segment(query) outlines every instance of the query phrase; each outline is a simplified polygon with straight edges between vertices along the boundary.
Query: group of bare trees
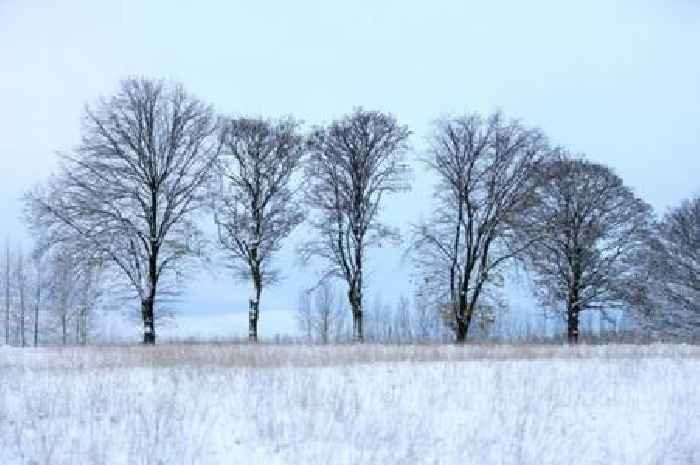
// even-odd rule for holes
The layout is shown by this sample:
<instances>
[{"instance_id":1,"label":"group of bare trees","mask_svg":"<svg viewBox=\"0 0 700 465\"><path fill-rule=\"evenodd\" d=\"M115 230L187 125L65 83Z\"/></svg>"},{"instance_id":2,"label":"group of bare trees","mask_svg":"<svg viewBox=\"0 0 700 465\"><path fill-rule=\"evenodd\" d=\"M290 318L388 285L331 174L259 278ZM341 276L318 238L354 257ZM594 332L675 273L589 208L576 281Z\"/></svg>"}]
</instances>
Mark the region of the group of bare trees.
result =
<instances>
[{"instance_id":1,"label":"group of bare trees","mask_svg":"<svg viewBox=\"0 0 700 465\"><path fill-rule=\"evenodd\" d=\"M411 300L405 295L400 297L394 305L383 301L378 294L371 305L367 305L363 311L363 340L371 342L406 343L415 342L441 342L449 339L449 329L436 315L431 307L425 304L420 295ZM354 340L352 320L352 312L348 312L348 300L345 292L340 291L328 281L323 281L318 286L300 291L296 315L299 329L304 340L315 343L344 343Z\"/></svg>"},{"instance_id":2,"label":"group of bare trees","mask_svg":"<svg viewBox=\"0 0 700 465\"><path fill-rule=\"evenodd\" d=\"M42 343L58 342L80 344L86 344L93 325L95 310L102 293L100 285L102 269L101 264L82 260L58 247L48 251L35 250L32 254L25 254L20 246L11 248L8 241L1 259L2 268L4 344L21 346L38 345Z\"/></svg>"},{"instance_id":3,"label":"group of bare trees","mask_svg":"<svg viewBox=\"0 0 700 465\"><path fill-rule=\"evenodd\" d=\"M86 108L80 145L61 156L61 171L26 196L26 217L38 240L37 250L55 258L51 279L60 281L63 268L80 271L84 283L108 275L127 285L140 306L146 344L155 343L158 307L167 289L177 288L188 260L206 255L198 214L210 213L217 228L217 243L238 278L250 283L249 339L256 341L263 289L279 279L273 258L291 232L304 221L312 233L298 249L305 262L322 263L321 284L300 297L299 325L324 343L340 332L342 303L327 284L329 278L343 281L352 318L352 338L363 341L367 257L373 247L399 240L398 230L382 222L379 214L386 196L409 189L409 129L389 114L361 109L303 134L299 120L216 116L212 108L177 85L144 79L123 80L117 93ZM651 210L609 168L550 146L542 131L496 113L485 118L475 114L439 119L434 125L422 163L438 177L432 216L414 225L408 248L417 272L417 303L414 317L398 308L390 331L436 331L426 322L435 322L454 331L456 342L465 342L475 321L488 322L498 317L505 270L515 262L533 273L542 305L565 316L570 342L578 341L580 313L587 310L641 309L648 319L662 313L669 324L697 326L699 212L698 201L687 203L655 226ZM56 286L54 308L85 308L61 296L71 285ZM419 326L400 322L401 318L420 320Z\"/></svg>"},{"instance_id":4,"label":"group of bare trees","mask_svg":"<svg viewBox=\"0 0 700 465\"><path fill-rule=\"evenodd\" d=\"M579 331L579 312L589 309L610 310L616 307L634 305L644 291L636 279L647 242L651 219L650 208L633 194L609 168L570 155L561 149L550 147L542 133L496 113L485 119L475 114L438 121L424 163L438 175L435 215L415 226L414 257L437 307L443 307L459 343L465 340L474 316L490 315L498 304L499 288L504 284L501 272L505 264L516 260L534 274L538 296L542 304L563 314L567 321L569 341L576 343Z\"/></svg>"},{"instance_id":5,"label":"group of bare trees","mask_svg":"<svg viewBox=\"0 0 700 465\"><path fill-rule=\"evenodd\" d=\"M42 286L40 273L41 269L34 258L26 255L20 247L12 248L7 241L2 259L2 280L4 295L4 343L25 346L32 344L38 345L39 317L37 311L39 307Z\"/></svg>"}]
</instances>

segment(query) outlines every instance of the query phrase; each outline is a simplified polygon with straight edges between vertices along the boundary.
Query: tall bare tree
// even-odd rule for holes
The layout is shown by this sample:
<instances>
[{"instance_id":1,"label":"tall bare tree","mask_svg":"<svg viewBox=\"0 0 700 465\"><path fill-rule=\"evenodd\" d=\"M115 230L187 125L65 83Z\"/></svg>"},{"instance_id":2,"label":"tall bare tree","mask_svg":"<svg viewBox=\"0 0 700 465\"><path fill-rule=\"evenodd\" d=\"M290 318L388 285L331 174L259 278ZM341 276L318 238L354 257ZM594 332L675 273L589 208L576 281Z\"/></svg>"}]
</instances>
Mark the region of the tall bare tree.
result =
<instances>
[{"instance_id":1,"label":"tall bare tree","mask_svg":"<svg viewBox=\"0 0 700 465\"><path fill-rule=\"evenodd\" d=\"M72 311L76 306L79 284L75 278L78 268L78 257L67 249L55 249L49 258L47 266L50 271L51 275L49 287L49 296L51 303L51 309L58 331L61 343L65 346L68 342L69 328L69 319L75 314Z\"/></svg>"},{"instance_id":2,"label":"tall bare tree","mask_svg":"<svg viewBox=\"0 0 700 465\"><path fill-rule=\"evenodd\" d=\"M74 152L62 156L62 171L50 181L48 188L37 190L27 195L30 224L44 228L50 241L78 241L90 247L119 270L140 300L144 332L143 343L155 344L155 307L159 282L165 273L173 270L183 257L192 251L197 231L191 216L203 201L201 189L216 158L215 121L211 108L185 92L181 86L145 79L129 79L122 82L118 91L113 97L100 99L95 105L86 108L82 130L82 142Z\"/></svg>"},{"instance_id":3,"label":"tall bare tree","mask_svg":"<svg viewBox=\"0 0 700 465\"><path fill-rule=\"evenodd\" d=\"M480 310L480 301L502 282L498 269L507 261L518 256L526 246L516 243L516 231L529 227L524 213L533 205L537 171L550 152L545 137L539 130L529 128L514 120L507 120L498 112L486 118L473 114L436 121L428 153L424 158L425 165L437 174L439 181L435 194L436 206L434 215L414 228L414 240L412 249L419 273L432 291L423 291L424 295L432 294L435 307L447 309L453 320L457 344L465 341L474 315Z\"/></svg>"},{"instance_id":4,"label":"tall bare tree","mask_svg":"<svg viewBox=\"0 0 700 465\"><path fill-rule=\"evenodd\" d=\"M34 271L34 280L33 313L33 346L37 347L39 343L39 329L40 311L42 303L42 292L45 285L43 269L44 265L43 257L43 253L35 251L32 255L32 260Z\"/></svg>"},{"instance_id":5,"label":"tall bare tree","mask_svg":"<svg viewBox=\"0 0 700 465\"><path fill-rule=\"evenodd\" d=\"M310 158L306 168L306 202L315 212L310 223L318 236L301 247L302 256L306 259L315 256L325 260L330 265L323 277L336 277L344 280L348 286L348 297L353 317L353 336L356 341L363 341L363 268L367 249L378 245L384 240L396 238L396 233L379 221L379 211L384 195L409 188L406 177L407 167L403 162L410 132L406 126L399 125L392 115L357 108L353 113L333 122L326 127L317 127L309 137Z\"/></svg>"},{"instance_id":6,"label":"tall bare tree","mask_svg":"<svg viewBox=\"0 0 700 465\"><path fill-rule=\"evenodd\" d=\"M26 303L27 281L27 276L25 268L25 256L21 249L18 249L15 265L14 276L16 284L19 308L17 313L19 346L26 347Z\"/></svg>"},{"instance_id":7,"label":"tall bare tree","mask_svg":"<svg viewBox=\"0 0 700 465\"><path fill-rule=\"evenodd\" d=\"M536 208L530 210L530 221L542 226L528 250L528 265L535 272L538 298L548 307L561 312L567 321L567 335L570 343L578 342L580 314L584 311L595 309L605 311L636 304L643 291L643 284L638 278L643 262L641 258L646 251L651 218L651 208L637 197L610 168L562 152L557 158L545 164L542 169L543 180L538 191L539 201Z\"/></svg>"},{"instance_id":8,"label":"tall bare tree","mask_svg":"<svg viewBox=\"0 0 700 465\"><path fill-rule=\"evenodd\" d=\"M10 318L11 296L11 274L10 270L11 264L11 254L9 241L6 241L4 260L4 277L5 303L5 344L10 345Z\"/></svg>"},{"instance_id":9,"label":"tall bare tree","mask_svg":"<svg viewBox=\"0 0 700 465\"><path fill-rule=\"evenodd\" d=\"M684 202L667 213L657 226L653 237L650 258L650 275L653 292L650 301L652 306L649 310L653 329L685 338L696 339L700 338L700 195Z\"/></svg>"},{"instance_id":10,"label":"tall bare tree","mask_svg":"<svg viewBox=\"0 0 700 465\"><path fill-rule=\"evenodd\" d=\"M252 283L252 296L249 302L249 339L256 342L261 294L264 286L274 283L278 278L278 272L271 266L274 253L280 249L283 241L302 220L301 205L291 185L292 177L300 163L304 150L303 138L298 133L299 123L290 118L274 122L261 119L240 118L226 120L220 131L221 151L216 164L217 182L213 197L219 244L228 254L231 260L230 264L239 278Z\"/></svg>"},{"instance_id":11,"label":"tall bare tree","mask_svg":"<svg viewBox=\"0 0 700 465\"><path fill-rule=\"evenodd\" d=\"M411 306L410 300L404 295L401 295L397 303L394 318L393 326L394 328L394 338L400 342L406 342L415 340L414 327L414 317Z\"/></svg>"},{"instance_id":12,"label":"tall bare tree","mask_svg":"<svg viewBox=\"0 0 700 465\"><path fill-rule=\"evenodd\" d=\"M83 261L80 266L81 290L78 303L78 319L77 332L76 339L79 344L86 345L88 341L88 336L90 325L90 320L94 312L96 306L102 294L103 268L103 263L99 260Z\"/></svg>"}]
</instances>

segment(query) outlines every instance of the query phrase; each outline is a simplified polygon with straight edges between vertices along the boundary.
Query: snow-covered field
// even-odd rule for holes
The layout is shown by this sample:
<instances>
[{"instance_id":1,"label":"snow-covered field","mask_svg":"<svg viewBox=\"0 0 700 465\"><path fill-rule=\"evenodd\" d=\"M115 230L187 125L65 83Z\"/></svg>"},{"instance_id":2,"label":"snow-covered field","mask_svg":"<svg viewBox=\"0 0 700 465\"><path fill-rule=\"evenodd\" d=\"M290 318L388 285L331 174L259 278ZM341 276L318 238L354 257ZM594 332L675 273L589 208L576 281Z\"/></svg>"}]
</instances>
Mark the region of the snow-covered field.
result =
<instances>
[{"instance_id":1,"label":"snow-covered field","mask_svg":"<svg viewBox=\"0 0 700 465\"><path fill-rule=\"evenodd\" d=\"M320 347L260 345L164 345L153 348L123 347L24 349L0 348L0 464L408 464L700 464L700 348L688 346L644 346L548 347L354 346Z\"/></svg>"}]
</instances>

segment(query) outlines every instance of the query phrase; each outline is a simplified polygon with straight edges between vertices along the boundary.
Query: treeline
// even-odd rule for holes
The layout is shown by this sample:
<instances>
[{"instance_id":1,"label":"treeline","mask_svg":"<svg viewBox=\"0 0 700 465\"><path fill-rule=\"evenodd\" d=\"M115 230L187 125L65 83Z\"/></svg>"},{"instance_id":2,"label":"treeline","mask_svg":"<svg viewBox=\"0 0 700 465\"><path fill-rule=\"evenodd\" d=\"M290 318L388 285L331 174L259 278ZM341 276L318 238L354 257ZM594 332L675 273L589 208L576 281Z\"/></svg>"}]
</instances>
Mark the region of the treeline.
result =
<instances>
[{"instance_id":1,"label":"treeline","mask_svg":"<svg viewBox=\"0 0 700 465\"><path fill-rule=\"evenodd\" d=\"M360 108L328 124L304 130L299 120L218 116L210 106L177 85L139 78L124 80L116 93L85 108L81 140L74 150L62 154L60 171L25 196L25 218L37 241L28 261L37 269L36 298L27 299L24 285L16 284L24 323L27 309L40 308L42 288L52 292L50 305L72 309L62 321L88 326L78 315L89 315L101 280L124 285L141 308L145 344L156 342L156 323L165 294L178 289L185 266L208 255L198 215L210 216L216 226L216 242L237 276L250 284L249 340L257 340L261 298L280 276L273 259L291 232L303 222L310 232L298 251L305 263L323 266L318 290L301 294L299 316L301 327L327 341L340 318L339 302L332 302L329 279L345 283L344 299L351 314L353 340L362 341L367 331L365 306L366 260L374 247L401 242L397 229L381 222L380 211L387 196L410 189L410 130L390 114ZM433 125L427 151L420 157L421 167L436 174L433 215L411 226L411 236L402 238L418 279L414 306L435 331L447 329L458 343L465 342L477 323L498 319L506 268L518 264L532 276L541 307L564 317L569 342L578 342L582 312L621 310L639 317L641 331L660 331L697 338L700 316L700 197L689 200L660 219L610 168L551 144L540 130L496 113L485 117L475 114L438 119ZM62 296L65 270L70 270L70 298ZM400 310L390 328L402 328ZM6 294L8 343L10 322L9 298ZM24 265L14 265L18 283ZM86 340L76 325L76 340ZM69 330L61 329L64 341Z\"/></svg>"}]
</instances>

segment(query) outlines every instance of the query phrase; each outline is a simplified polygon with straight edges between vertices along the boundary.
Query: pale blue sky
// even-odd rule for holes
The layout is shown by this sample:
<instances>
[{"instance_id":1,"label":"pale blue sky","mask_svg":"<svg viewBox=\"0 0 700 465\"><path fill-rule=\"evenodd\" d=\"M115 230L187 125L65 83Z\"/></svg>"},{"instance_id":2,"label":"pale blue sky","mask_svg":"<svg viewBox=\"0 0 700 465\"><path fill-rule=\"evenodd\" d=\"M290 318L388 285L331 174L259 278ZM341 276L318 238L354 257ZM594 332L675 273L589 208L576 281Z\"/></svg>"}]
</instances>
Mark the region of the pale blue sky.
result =
<instances>
[{"instance_id":1,"label":"pale blue sky","mask_svg":"<svg viewBox=\"0 0 700 465\"><path fill-rule=\"evenodd\" d=\"M563 2L559 1L459 1L245 2L38 1L0 0L0 134L2 236L25 241L27 236L19 219L21 193L47 176L55 165L54 151L69 148L79 140L79 120L83 105L101 94L110 94L121 77L137 74L176 80L224 113L278 116L291 113L310 124L328 121L358 106L392 112L415 132L411 143L419 153L431 120L443 114L498 109L542 128L554 142L610 165L659 212L700 190L700 2L692 0ZM201 272L182 301L187 312L245 310L247 287L233 285L223 272L216 278ZM430 209L431 179L418 170L413 191L387 202L384 219L402 229ZM263 295L263 311L295 308L298 287L309 281L314 272L293 267L292 245L300 238L296 234L280 258L288 280ZM371 275L385 283L381 293L387 301L410 289L407 266L400 261L401 250L384 249L372 257ZM264 335L289 329L287 323L277 327L262 314L260 327ZM242 335L246 328L237 326L231 331ZM370 285L370 295L378 293L377 286Z\"/></svg>"}]
</instances>

